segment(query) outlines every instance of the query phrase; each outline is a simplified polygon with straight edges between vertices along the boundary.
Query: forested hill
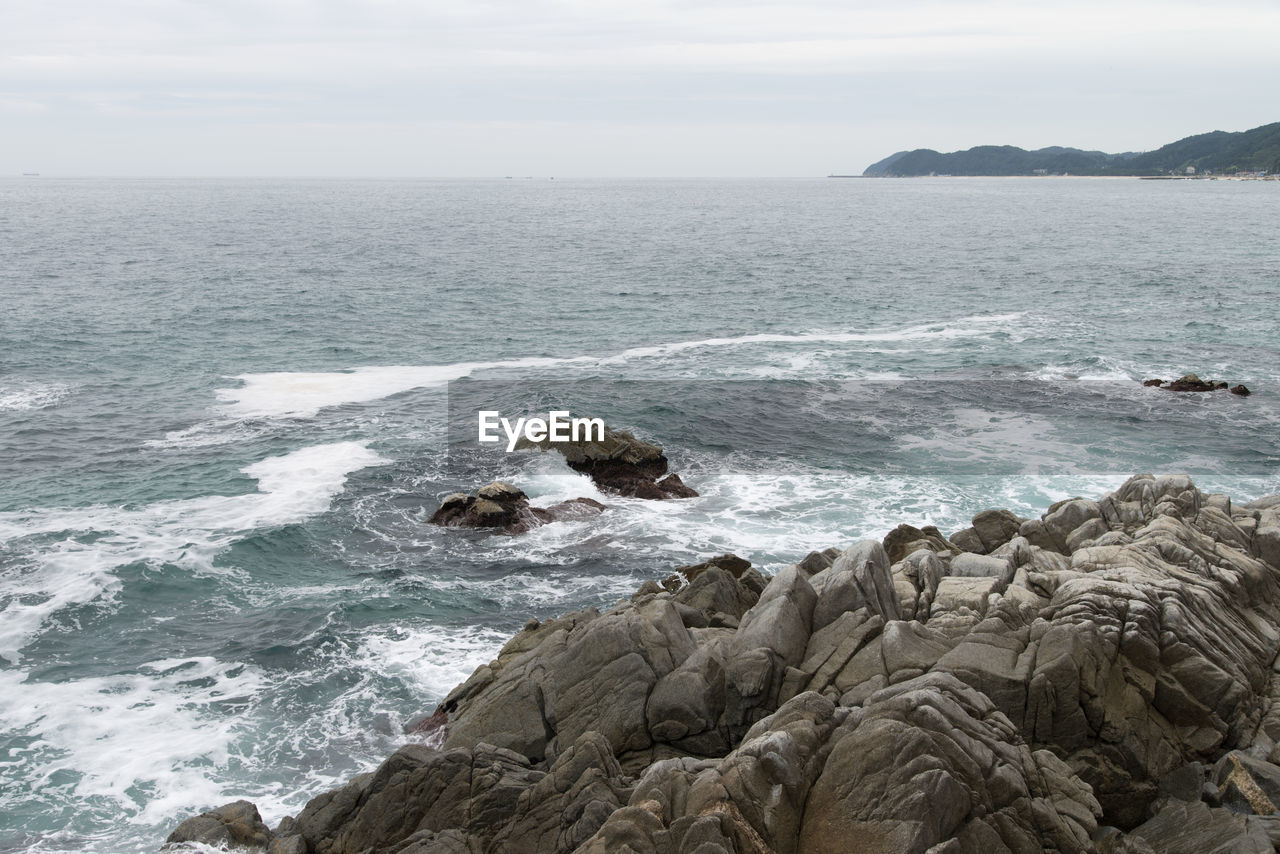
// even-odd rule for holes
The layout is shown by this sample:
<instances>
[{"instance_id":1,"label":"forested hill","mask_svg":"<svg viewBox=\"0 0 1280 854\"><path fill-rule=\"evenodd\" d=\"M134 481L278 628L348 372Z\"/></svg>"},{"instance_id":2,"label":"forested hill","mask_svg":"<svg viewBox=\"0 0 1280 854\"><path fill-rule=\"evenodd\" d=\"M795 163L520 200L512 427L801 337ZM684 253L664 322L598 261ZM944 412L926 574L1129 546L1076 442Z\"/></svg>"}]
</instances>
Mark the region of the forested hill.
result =
<instances>
[{"instance_id":1,"label":"forested hill","mask_svg":"<svg viewBox=\"0 0 1280 854\"><path fill-rule=\"evenodd\" d=\"M1242 132L1215 131L1184 138L1153 151L1115 154L1054 146L1031 151L1012 146L979 146L963 151L943 153L928 149L898 152L868 167L863 174L870 177L903 177L929 175L997 176L1048 174L1099 175L1135 175L1186 174L1189 166L1197 173L1229 174L1239 172L1257 172L1280 173L1280 121Z\"/></svg>"}]
</instances>

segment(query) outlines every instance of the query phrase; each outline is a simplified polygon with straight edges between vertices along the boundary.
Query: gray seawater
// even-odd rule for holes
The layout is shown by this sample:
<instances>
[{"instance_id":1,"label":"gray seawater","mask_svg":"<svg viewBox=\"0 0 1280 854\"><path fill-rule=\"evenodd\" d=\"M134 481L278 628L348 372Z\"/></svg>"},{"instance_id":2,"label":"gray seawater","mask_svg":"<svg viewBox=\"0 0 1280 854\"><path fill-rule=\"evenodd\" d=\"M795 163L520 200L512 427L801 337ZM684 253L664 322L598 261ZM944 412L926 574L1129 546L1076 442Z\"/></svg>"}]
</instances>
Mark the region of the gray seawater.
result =
<instances>
[{"instance_id":1,"label":"gray seawater","mask_svg":"<svg viewBox=\"0 0 1280 854\"><path fill-rule=\"evenodd\" d=\"M388 181L62 180L0 179L0 851L152 851L181 816L243 796L256 801L271 824L403 743L402 725L427 711L530 617L610 604L675 565L731 550L771 572L815 549L875 536L902 521L955 530L986 506L1037 514L1060 497L1099 494L1137 471L1190 472L1200 486L1247 498L1280 491L1280 241L1280 185L1262 183L988 179L705 181ZM506 408L547 406L567 387L615 423L662 442L699 499L661 503L604 497L551 456L447 453L448 384ZM591 494L612 505L606 515L513 538L431 528L424 521L444 493L477 487L480 473L510 478L540 502ZM1136 382L1190 371L1251 386L1253 397L1169 395Z\"/></svg>"}]
</instances>

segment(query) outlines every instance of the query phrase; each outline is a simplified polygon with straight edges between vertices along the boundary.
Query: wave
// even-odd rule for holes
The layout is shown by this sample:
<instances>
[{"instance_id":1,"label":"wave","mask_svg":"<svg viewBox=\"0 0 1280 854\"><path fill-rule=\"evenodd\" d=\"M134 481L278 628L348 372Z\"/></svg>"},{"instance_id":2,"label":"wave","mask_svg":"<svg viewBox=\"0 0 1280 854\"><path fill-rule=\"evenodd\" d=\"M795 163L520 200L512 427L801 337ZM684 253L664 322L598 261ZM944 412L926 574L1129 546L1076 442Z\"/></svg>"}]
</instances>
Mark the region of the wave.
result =
<instances>
[{"instance_id":1,"label":"wave","mask_svg":"<svg viewBox=\"0 0 1280 854\"><path fill-rule=\"evenodd\" d=\"M388 462L361 442L343 442L309 447L249 465L241 471L258 481L258 493L163 501L136 509L101 506L69 509L35 509L0 513L0 544L15 550L14 570L8 570L0 586L0 599L6 603L0 614L0 656L16 663L21 650L55 612L101 600L109 601L120 588L114 570L134 563L173 564L198 572L213 571L213 557L246 534L259 529L294 524L326 511L352 471Z\"/></svg>"},{"instance_id":2,"label":"wave","mask_svg":"<svg viewBox=\"0 0 1280 854\"><path fill-rule=\"evenodd\" d=\"M1010 325L1024 317L1025 312L972 316L945 322L913 325L902 329L859 332L763 333L732 337L712 338L632 348L609 356L533 357L513 360L418 366L367 366L339 372L282 372L242 374L231 378L241 381L241 387L216 390L223 414L239 418L314 418L321 410L344 405L370 402L415 389L438 387L481 371L553 367L575 364L616 365L638 360L657 358L694 350L772 344L813 343L848 344L948 340L986 335Z\"/></svg>"}]
</instances>

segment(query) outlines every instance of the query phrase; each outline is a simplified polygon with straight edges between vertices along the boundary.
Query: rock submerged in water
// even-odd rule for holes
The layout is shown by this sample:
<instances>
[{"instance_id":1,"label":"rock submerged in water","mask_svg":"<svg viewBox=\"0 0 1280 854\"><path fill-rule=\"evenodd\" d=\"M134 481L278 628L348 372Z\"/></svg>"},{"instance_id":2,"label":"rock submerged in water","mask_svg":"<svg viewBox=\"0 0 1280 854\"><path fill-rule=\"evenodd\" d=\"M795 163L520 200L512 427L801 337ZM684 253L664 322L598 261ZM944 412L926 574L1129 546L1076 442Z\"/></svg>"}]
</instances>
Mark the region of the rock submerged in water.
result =
<instances>
[{"instance_id":1,"label":"rock submerged in water","mask_svg":"<svg viewBox=\"0 0 1280 854\"><path fill-rule=\"evenodd\" d=\"M730 555L684 569L671 590L650 582L628 601L530 624L446 698L447 729L438 750L417 742L401 748L376 770L316 799L269 834L270 851L294 854L469 852L615 852L954 854L969 852L1269 852L1280 833L1280 683L1273 668L1280 645L1280 495L1244 504L1198 490L1188 478L1139 475L1105 497L1058 502L1037 520L984 510L965 537L898 537L893 556L878 540L812 554L767 580Z\"/></svg>"},{"instance_id":2,"label":"rock submerged in water","mask_svg":"<svg viewBox=\"0 0 1280 854\"><path fill-rule=\"evenodd\" d=\"M525 493L511 484L495 481L478 490L475 495L456 493L448 495L429 519L429 523L446 527L495 528L515 535L551 522L586 518L597 515L606 509L605 505L590 498L581 497L542 508L531 506Z\"/></svg>"},{"instance_id":3,"label":"rock submerged in water","mask_svg":"<svg viewBox=\"0 0 1280 854\"><path fill-rule=\"evenodd\" d=\"M523 438L517 444L518 448L554 449L560 452L572 470L588 475L599 488L623 496L650 499L663 499L697 497L698 493L683 483L677 474L668 474L669 461L660 446L637 438L629 432L606 427L602 441L584 440L552 443L549 439L535 443Z\"/></svg>"},{"instance_id":4,"label":"rock submerged in water","mask_svg":"<svg viewBox=\"0 0 1280 854\"><path fill-rule=\"evenodd\" d=\"M1167 383L1161 379L1148 379L1143 381L1143 385L1147 387L1158 387L1169 391L1180 392L1204 392L1220 390L1229 390L1233 394L1240 396L1247 396L1252 393L1248 388L1241 384L1229 388L1229 383L1222 381L1209 381L1201 380L1194 372Z\"/></svg>"}]
</instances>

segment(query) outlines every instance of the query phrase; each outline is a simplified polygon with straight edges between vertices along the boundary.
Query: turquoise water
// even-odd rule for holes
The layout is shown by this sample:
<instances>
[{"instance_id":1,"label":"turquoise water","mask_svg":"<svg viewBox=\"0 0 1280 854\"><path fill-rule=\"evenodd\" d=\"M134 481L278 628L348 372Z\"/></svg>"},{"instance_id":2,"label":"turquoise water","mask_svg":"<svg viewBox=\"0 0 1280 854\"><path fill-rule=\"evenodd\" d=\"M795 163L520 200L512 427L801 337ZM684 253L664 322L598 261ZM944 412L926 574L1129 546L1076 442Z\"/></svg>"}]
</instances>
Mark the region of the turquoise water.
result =
<instances>
[{"instance_id":1,"label":"turquoise water","mask_svg":"<svg viewBox=\"0 0 1280 854\"><path fill-rule=\"evenodd\" d=\"M529 618L613 602L674 565L731 550L772 571L814 549L882 534L900 521L958 529L985 506L1038 514L1054 499L1106 490L1136 471L1189 471L1201 485L1245 498L1280 491L1279 193L1269 183L1000 179L745 181L344 181L34 180L0 182L0 851L151 851L179 816L242 796L257 801L270 823L396 748L404 722L428 710ZM551 456L469 456L446 429L450 380L456 400L493 398L502 408L547 407L561 391L663 444L700 499L660 504L602 496ZM431 528L424 520L445 493L478 487L480 474L510 478L541 503L586 494L607 501L609 513L513 538ZM1190 372L1249 385L1253 397L1168 395L1136 381Z\"/></svg>"}]
</instances>

